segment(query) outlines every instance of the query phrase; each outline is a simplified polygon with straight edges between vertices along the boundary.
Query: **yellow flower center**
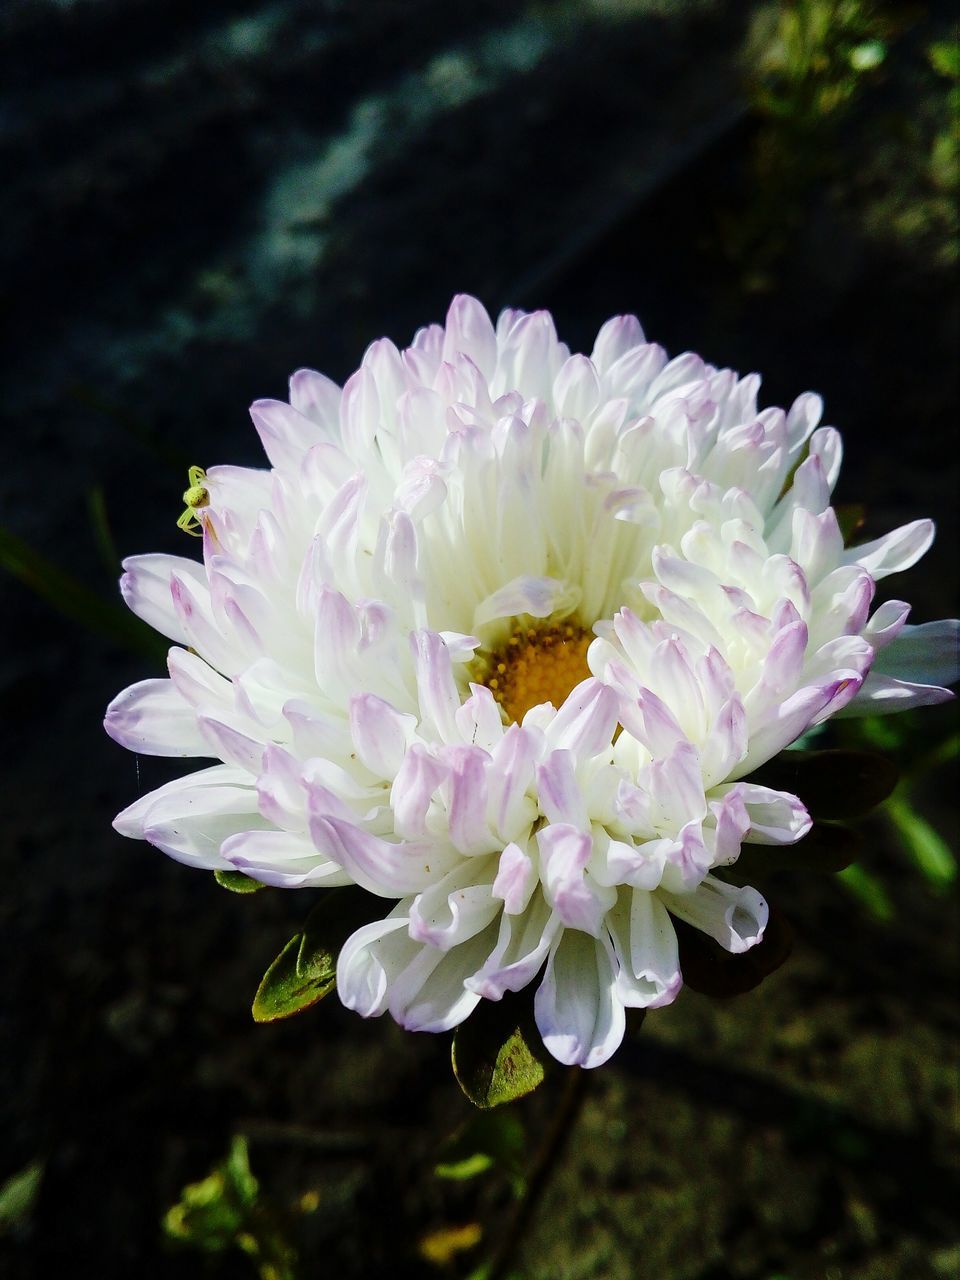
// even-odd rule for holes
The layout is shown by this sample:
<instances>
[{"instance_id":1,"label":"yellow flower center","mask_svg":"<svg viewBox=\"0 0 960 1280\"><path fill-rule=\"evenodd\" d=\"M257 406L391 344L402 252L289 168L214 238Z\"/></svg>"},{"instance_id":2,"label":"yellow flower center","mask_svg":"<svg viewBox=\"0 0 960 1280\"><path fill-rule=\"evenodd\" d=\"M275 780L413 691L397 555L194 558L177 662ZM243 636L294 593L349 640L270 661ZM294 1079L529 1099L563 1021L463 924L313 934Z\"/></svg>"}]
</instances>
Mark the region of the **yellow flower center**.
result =
<instances>
[{"instance_id":1,"label":"yellow flower center","mask_svg":"<svg viewBox=\"0 0 960 1280\"><path fill-rule=\"evenodd\" d=\"M594 635L575 622L565 622L516 629L502 647L491 655L484 682L491 691L510 721L520 722L530 708L549 701L558 708L573 688L590 675L586 660L586 653Z\"/></svg>"}]
</instances>

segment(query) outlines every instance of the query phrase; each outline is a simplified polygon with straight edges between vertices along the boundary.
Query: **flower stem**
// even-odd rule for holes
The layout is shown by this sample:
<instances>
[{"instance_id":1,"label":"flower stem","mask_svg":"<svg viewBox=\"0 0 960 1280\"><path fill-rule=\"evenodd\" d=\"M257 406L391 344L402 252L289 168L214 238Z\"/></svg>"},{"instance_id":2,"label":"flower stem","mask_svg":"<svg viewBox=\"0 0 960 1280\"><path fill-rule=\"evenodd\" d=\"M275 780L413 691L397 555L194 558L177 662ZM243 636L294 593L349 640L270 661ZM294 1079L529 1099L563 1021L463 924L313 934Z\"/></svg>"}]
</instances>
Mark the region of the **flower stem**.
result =
<instances>
[{"instance_id":1,"label":"flower stem","mask_svg":"<svg viewBox=\"0 0 960 1280\"><path fill-rule=\"evenodd\" d=\"M556 1166L581 1110L586 1093L587 1072L577 1067L567 1068L563 1089L556 1112L534 1159L524 1193L514 1206L499 1245L494 1253L484 1280L505 1280L533 1214Z\"/></svg>"}]
</instances>

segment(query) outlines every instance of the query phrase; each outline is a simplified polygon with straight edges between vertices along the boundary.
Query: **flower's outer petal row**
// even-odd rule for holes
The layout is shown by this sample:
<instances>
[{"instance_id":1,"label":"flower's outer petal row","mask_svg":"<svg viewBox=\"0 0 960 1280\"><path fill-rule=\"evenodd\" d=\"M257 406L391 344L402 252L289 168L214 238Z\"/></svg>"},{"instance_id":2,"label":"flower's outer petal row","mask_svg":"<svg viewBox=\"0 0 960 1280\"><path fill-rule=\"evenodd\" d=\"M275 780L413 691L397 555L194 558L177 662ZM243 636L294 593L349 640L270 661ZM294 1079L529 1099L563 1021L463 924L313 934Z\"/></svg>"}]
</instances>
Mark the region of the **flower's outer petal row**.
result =
<instances>
[{"instance_id":1,"label":"flower's outer petal row","mask_svg":"<svg viewBox=\"0 0 960 1280\"><path fill-rule=\"evenodd\" d=\"M943 620L916 626L902 626L897 635L881 649L859 696L847 710L849 714L880 714L949 701L954 695L946 686L960 681L960 621Z\"/></svg>"},{"instance_id":2,"label":"flower's outer petal row","mask_svg":"<svg viewBox=\"0 0 960 1280\"><path fill-rule=\"evenodd\" d=\"M104 723L107 733L122 746L139 754L176 757L217 756L200 730L195 712L169 679L148 679L130 686L113 700L107 710Z\"/></svg>"},{"instance_id":3,"label":"flower's outer petal row","mask_svg":"<svg viewBox=\"0 0 960 1280\"><path fill-rule=\"evenodd\" d=\"M463 294L403 352L387 339L374 341L343 388L308 368L291 376L289 402L258 400L250 411L271 468L211 467L204 480L202 563L158 554L126 559L121 591L131 610L172 641L168 680L145 680L120 693L107 711L107 732L134 752L221 760L143 797L117 817L116 828L196 867L238 870L270 886L358 886L397 905L348 939L337 965L341 1001L367 1017L387 1012L410 1030L450 1030L484 1000L537 983L535 1016L546 1046L560 1061L592 1067L608 1059L623 1038L625 1008L669 1004L682 986L674 917L739 953L762 939L768 908L755 889L732 887L713 873L735 862L744 844L792 844L808 832L811 819L798 798L748 782L750 772L829 715L940 702L957 676L957 623L907 627L908 605L891 600L872 611L877 580L910 567L931 545L933 524L918 520L868 544L846 548L832 503L843 443L811 392L785 410L758 407L759 376L714 368L690 351L671 359L629 315L603 325L589 357L568 351L547 312L503 311L495 325L478 301ZM516 632L544 620L594 627L585 676L571 691L507 724L483 673Z\"/></svg>"}]
</instances>

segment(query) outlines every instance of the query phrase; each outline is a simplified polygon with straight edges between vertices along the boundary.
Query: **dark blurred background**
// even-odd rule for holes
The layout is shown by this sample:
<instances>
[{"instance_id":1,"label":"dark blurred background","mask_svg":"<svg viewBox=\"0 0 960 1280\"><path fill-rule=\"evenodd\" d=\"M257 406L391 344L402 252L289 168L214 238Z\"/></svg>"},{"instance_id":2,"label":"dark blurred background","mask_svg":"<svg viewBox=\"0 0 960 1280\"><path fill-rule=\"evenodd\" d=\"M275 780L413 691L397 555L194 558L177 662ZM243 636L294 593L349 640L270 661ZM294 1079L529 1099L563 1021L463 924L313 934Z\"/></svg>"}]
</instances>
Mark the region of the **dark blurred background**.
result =
<instances>
[{"instance_id":1,"label":"dark blurred background","mask_svg":"<svg viewBox=\"0 0 960 1280\"><path fill-rule=\"evenodd\" d=\"M248 1008L260 975L308 910L307 896L275 891L239 898L109 829L114 813L169 774L120 750L101 733L102 709L119 688L162 667L115 607L119 557L151 549L193 554L175 527L188 463L261 463L245 405L284 392L288 373L307 364L342 380L380 334L404 344L461 290L500 306L549 307L571 347L589 350L598 324L617 311L636 311L652 340L763 376L765 404L818 389L847 444L839 501L865 504L864 537L926 514L941 527L935 550L892 593L912 599L917 622L957 612L957 174L960 59L950 5L813 0L756 5L715 0L315 0L5 0L0 13L0 301L6 455L0 474L3 765L0 1269L10 1277L470 1276L496 1246L514 1195L505 1162L464 1181L434 1175L445 1139L470 1117L449 1072L449 1041L355 1019L331 999L292 1022L256 1028ZM862 863L843 879L782 874L768 888L798 930L793 959L753 993L720 1004L688 991L589 1081L588 1100L513 1265L526 1280L892 1280L959 1275L955 849L956 717L941 707L871 733L905 770L896 804L866 825ZM515 1111L532 1152L558 1104L551 1080ZM185 1188L215 1171L205 1189L163 1222Z\"/></svg>"}]
</instances>

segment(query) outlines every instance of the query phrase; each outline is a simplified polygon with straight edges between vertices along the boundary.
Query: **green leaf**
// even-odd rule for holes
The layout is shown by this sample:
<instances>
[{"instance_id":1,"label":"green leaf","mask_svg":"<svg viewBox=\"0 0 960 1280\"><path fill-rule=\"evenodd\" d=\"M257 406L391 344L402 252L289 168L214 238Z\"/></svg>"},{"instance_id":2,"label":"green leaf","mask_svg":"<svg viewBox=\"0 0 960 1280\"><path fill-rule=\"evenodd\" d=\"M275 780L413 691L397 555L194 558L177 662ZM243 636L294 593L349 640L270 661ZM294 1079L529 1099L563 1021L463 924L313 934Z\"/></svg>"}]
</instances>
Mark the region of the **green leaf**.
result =
<instances>
[{"instance_id":1,"label":"green leaf","mask_svg":"<svg viewBox=\"0 0 960 1280\"><path fill-rule=\"evenodd\" d=\"M906 796L898 796L890 799L884 811L896 827L906 849L918 868L930 884L939 890L947 889L957 877L957 862L953 852L932 825L915 810Z\"/></svg>"},{"instance_id":2,"label":"green leaf","mask_svg":"<svg viewBox=\"0 0 960 1280\"><path fill-rule=\"evenodd\" d=\"M526 1140L523 1124L511 1109L477 1112L449 1138L442 1145L434 1172L438 1177L458 1181L470 1179L497 1166L510 1177L515 1194L520 1195L523 1190Z\"/></svg>"},{"instance_id":3,"label":"green leaf","mask_svg":"<svg viewBox=\"0 0 960 1280\"><path fill-rule=\"evenodd\" d=\"M335 987L337 958L342 945L358 925L369 916L369 895L355 888L339 888L326 891L318 904L307 918L303 930L293 936L267 970L254 998L252 1012L255 1021L263 1023L288 1018L315 1004Z\"/></svg>"},{"instance_id":4,"label":"green leaf","mask_svg":"<svg viewBox=\"0 0 960 1280\"><path fill-rule=\"evenodd\" d=\"M937 42L928 47L928 57L931 65L938 74L944 77L956 80L960 78L960 41L954 40Z\"/></svg>"},{"instance_id":5,"label":"green leaf","mask_svg":"<svg viewBox=\"0 0 960 1280\"><path fill-rule=\"evenodd\" d=\"M0 1187L0 1237L9 1232L15 1232L28 1224L39 1189L44 1167L41 1161L35 1161L7 1179Z\"/></svg>"},{"instance_id":6,"label":"green leaf","mask_svg":"<svg viewBox=\"0 0 960 1280\"><path fill-rule=\"evenodd\" d=\"M232 892L242 894L250 894L265 888L265 885L239 872L218 870L214 871L215 880L220 886Z\"/></svg>"},{"instance_id":7,"label":"green leaf","mask_svg":"<svg viewBox=\"0 0 960 1280\"><path fill-rule=\"evenodd\" d=\"M744 844L736 863L719 870L720 877L737 885L752 884L776 872L795 871L835 874L843 870L854 862L861 852L863 842L861 834L841 824L817 822L803 839L793 845L775 846Z\"/></svg>"},{"instance_id":8,"label":"green leaf","mask_svg":"<svg viewBox=\"0 0 960 1280\"><path fill-rule=\"evenodd\" d=\"M884 886L877 876L860 866L854 865L843 870L838 877L846 887L862 904L873 917L884 924L895 917L895 908Z\"/></svg>"},{"instance_id":9,"label":"green leaf","mask_svg":"<svg viewBox=\"0 0 960 1280\"><path fill-rule=\"evenodd\" d=\"M750 775L749 781L795 794L801 799L814 819L823 820L847 819L864 815L884 802L896 786L899 775L896 765L886 757L859 750L838 749L817 751L789 750L782 752Z\"/></svg>"},{"instance_id":10,"label":"green leaf","mask_svg":"<svg viewBox=\"0 0 960 1280\"><path fill-rule=\"evenodd\" d=\"M325 949L312 954L305 950L306 936L297 933L287 944L265 973L254 999L252 1010L254 1020L261 1023L270 1022L293 1016L316 1003L329 993L335 985L336 956Z\"/></svg>"},{"instance_id":11,"label":"green leaf","mask_svg":"<svg viewBox=\"0 0 960 1280\"><path fill-rule=\"evenodd\" d=\"M472 1014L455 1032L452 1049L452 1062L454 1074L463 1092L474 1105L482 1109L489 1109L525 1096L537 1088L544 1078L544 1062L546 1055L530 1016L529 1000L509 993L499 1002L482 1000Z\"/></svg>"},{"instance_id":12,"label":"green leaf","mask_svg":"<svg viewBox=\"0 0 960 1280\"><path fill-rule=\"evenodd\" d=\"M104 599L58 567L7 528L0 526L0 566L64 616L128 649L154 659L164 659L170 644L121 605Z\"/></svg>"},{"instance_id":13,"label":"green leaf","mask_svg":"<svg viewBox=\"0 0 960 1280\"><path fill-rule=\"evenodd\" d=\"M250 1169L246 1140L237 1135L232 1140L228 1155L206 1178L183 1187L179 1202L168 1210L163 1221L165 1233L173 1240L190 1244L211 1253L221 1252L235 1245L238 1234L243 1230L249 1211L256 1203L260 1188Z\"/></svg>"},{"instance_id":14,"label":"green leaf","mask_svg":"<svg viewBox=\"0 0 960 1280\"><path fill-rule=\"evenodd\" d=\"M850 64L854 70L861 72L872 70L881 65L886 56L887 50L885 44L878 40L872 40L856 46L850 50L849 57Z\"/></svg>"},{"instance_id":15,"label":"green leaf","mask_svg":"<svg viewBox=\"0 0 960 1280\"><path fill-rule=\"evenodd\" d=\"M475 1152L474 1154L451 1162L442 1162L435 1165L434 1172L436 1176L446 1180L461 1181L468 1180L489 1170L495 1162L492 1156L481 1152Z\"/></svg>"},{"instance_id":16,"label":"green leaf","mask_svg":"<svg viewBox=\"0 0 960 1280\"><path fill-rule=\"evenodd\" d=\"M104 566L110 576L115 578L121 566L121 559L112 535L106 503L106 498L102 486L96 485L87 492L87 505L93 534Z\"/></svg>"},{"instance_id":17,"label":"green leaf","mask_svg":"<svg viewBox=\"0 0 960 1280\"><path fill-rule=\"evenodd\" d=\"M684 983L693 990L712 997L726 998L750 991L785 962L793 947L793 931L783 915L771 905L768 923L761 942L744 953L732 954L723 949L716 941L683 921L672 918L679 945L680 965Z\"/></svg>"},{"instance_id":18,"label":"green leaf","mask_svg":"<svg viewBox=\"0 0 960 1280\"><path fill-rule=\"evenodd\" d=\"M223 1167L229 1186L242 1204L249 1206L256 1202L259 1192L259 1185L250 1168L247 1139L241 1135L236 1135L232 1138L231 1146Z\"/></svg>"}]
</instances>

